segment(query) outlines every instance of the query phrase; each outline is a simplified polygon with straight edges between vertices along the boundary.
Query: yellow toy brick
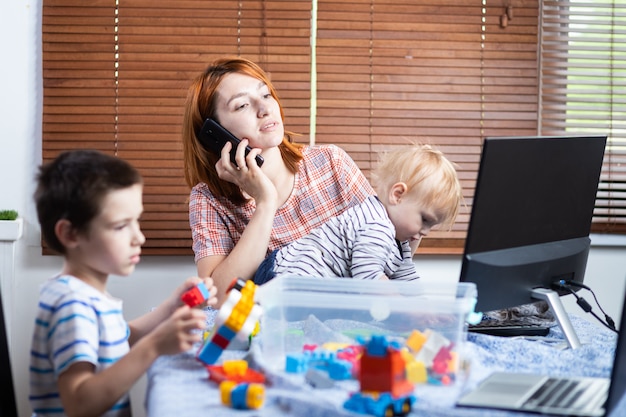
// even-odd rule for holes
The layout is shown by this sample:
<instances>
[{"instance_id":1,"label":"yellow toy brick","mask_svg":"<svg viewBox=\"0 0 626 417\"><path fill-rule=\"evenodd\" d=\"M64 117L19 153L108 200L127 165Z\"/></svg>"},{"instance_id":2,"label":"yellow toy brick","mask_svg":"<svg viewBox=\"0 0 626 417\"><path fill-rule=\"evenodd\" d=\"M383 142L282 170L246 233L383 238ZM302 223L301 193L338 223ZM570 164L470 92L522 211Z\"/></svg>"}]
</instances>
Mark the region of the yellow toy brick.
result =
<instances>
[{"instance_id":1,"label":"yellow toy brick","mask_svg":"<svg viewBox=\"0 0 626 417\"><path fill-rule=\"evenodd\" d=\"M225 373L229 376L244 376L248 368L248 363L244 360L227 360L222 364Z\"/></svg>"},{"instance_id":2,"label":"yellow toy brick","mask_svg":"<svg viewBox=\"0 0 626 417\"><path fill-rule=\"evenodd\" d=\"M425 343L427 339L427 335L426 335L418 330L414 330L407 339L406 344L414 353L419 352Z\"/></svg>"},{"instance_id":3,"label":"yellow toy brick","mask_svg":"<svg viewBox=\"0 0 626 417\"><path fill-rule=\"evenodd\" d=\"M413 361L407 364L406 369L407 379L411 382L415 384L426 383L427 381L427 371L426 367L424 363L419 361Z\"/></svg>"}]
</instances>

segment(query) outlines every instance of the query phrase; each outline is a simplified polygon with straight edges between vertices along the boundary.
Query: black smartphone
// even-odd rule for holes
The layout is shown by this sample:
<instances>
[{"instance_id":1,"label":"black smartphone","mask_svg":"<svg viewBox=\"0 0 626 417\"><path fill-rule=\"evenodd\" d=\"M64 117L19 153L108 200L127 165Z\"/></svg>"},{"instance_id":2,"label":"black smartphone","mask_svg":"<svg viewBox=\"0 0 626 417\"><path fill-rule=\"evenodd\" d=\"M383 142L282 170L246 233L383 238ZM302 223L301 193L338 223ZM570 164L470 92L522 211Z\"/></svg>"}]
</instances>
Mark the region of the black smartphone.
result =
<instances>
[{"instance_id":1,"label":"black smartphone","mask_svg":"<svg viewBox=\"0 0 626 417\"><path fill-rule=\"evenodd\" d=\"M199 139L202 145L208 150L218 155L219 156L224 145L229 141L232 143L232 148L230 152L230 159L233 164L236 164L235 157L237 148L241 140L235 136L217 122L211 118L207 118L204 123L199 134ZM257 155L255 159L259 168L264 162L262 155ZM249 146L246 146L245 153L246 157L252 148Z\"/></svg>"}]
</instances>

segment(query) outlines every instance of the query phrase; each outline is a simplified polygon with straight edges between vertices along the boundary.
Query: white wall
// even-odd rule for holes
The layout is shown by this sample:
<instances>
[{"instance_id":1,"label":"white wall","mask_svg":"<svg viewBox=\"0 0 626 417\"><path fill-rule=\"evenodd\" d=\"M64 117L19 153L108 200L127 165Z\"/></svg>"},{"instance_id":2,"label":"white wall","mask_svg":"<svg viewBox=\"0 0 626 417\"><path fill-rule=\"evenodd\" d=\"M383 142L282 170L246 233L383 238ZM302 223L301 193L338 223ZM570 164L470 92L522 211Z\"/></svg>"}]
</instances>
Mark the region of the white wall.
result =
<instances>
[{"instance_id":1,"label":"white wall","mask_svg":"<svg viewBox=\"0 0 626 417\"><path fill-rule=\"evenodd\" d=\"M25 236L15 244L15 273L13 277L0 276L0 282L10 282L11 293L2 295L10 307L11 351L20 415L30 416L28 404L28 361L38 286L43 280L57 272L61 265L59 257L41 256L36 216L31 200L35 170L41 160L42 87L41 72L41 4L40 0L28 1L13 0L3 3L3 23L0 27L0 40L4 57L0 70L0 175L4 180L0 186L0 209L17 209L25 219ZM125 300L125 312L128 319L132 319L158 303L185 277L196 274L192 257L144 257L132 277L111 277L110 291ZM588 264L587 283L595 289L606 310L617 320L619 316L626 277L626 253L622 247L594 247ZM424 278L456 281L460 268L460 258L454 256L418 257L419 270ZM145 379L133 391L135 416L141 416ZM568 301L567 307L578 312L577 307ZM584 297L592 303L591 296Z\"/></svg>"}]
</instances>

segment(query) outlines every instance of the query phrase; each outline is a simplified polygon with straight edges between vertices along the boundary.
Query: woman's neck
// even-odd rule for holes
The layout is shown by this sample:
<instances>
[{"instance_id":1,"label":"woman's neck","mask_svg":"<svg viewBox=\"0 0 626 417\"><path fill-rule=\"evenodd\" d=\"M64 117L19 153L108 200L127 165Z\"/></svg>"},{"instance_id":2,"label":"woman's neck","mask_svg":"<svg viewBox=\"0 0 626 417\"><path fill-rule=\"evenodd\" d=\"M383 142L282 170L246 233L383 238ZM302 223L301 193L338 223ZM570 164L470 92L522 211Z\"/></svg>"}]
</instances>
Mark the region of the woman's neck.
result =
<instances>
[{"instance_id":1,"label":"woman's neck","mask_svg":"<svg viewBox=\"0 0 626 417\"><path fill-rule=\"evenodd\" d=\"M288 199L291 194L292 194L295 181L295 174L290 171L284 162L280 153L278 150L278 157L276 161L273 161L271 172L266 173L276 188L278 194L277 198L279 207L283 205Z\"/></svg>"},{"instance_id":2,"label":"woman's neck","mask_svg":"<svg viewBox=\"0 0 626 417\"><path fill-rule=\"evenodd\" d=\"M295 182L295 174L290 171L282 158L280 149L277 147L267 151L263 155L265 162L262 168L264 172L273 184L277 192L277 199L278 207L282 206L288 199L292 193Z\"/></svg>"}]
</instances>

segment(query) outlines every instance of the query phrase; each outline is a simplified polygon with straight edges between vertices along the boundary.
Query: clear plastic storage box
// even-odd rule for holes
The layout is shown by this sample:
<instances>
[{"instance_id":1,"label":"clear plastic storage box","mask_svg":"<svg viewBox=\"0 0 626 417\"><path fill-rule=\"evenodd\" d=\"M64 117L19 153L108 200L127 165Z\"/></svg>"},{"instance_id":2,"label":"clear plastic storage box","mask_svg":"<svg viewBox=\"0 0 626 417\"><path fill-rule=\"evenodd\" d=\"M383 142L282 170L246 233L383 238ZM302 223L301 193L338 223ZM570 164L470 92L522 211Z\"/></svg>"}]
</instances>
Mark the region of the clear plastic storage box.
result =
<instances>
[{"instance_id":1,"label":"clear plastic storage box","mask_svg":"<svg viewBox=\"0 0 626 417\"><path fill-rule=\"evenodd\" d=\"M461 359L460 355L462 344L466 339L466 317L473 311L476 301L476 288L474 283L440 284L430 282L368 281L332 278L283 276L259 287L257 299L263 309L260 324L260 347L265 365L277 371L285 370L287 356L300 353L313 346L343 346L357 343L374 335L382 335L400 344L414 346L415 337L423 343L434 345L436 351L443 345L454 359L454 365L450 368L454 377ZM427 360L432 361L433 351ZM415 350L415 356L419 358L420 354Z\"/></svg>"}]
</instances>

